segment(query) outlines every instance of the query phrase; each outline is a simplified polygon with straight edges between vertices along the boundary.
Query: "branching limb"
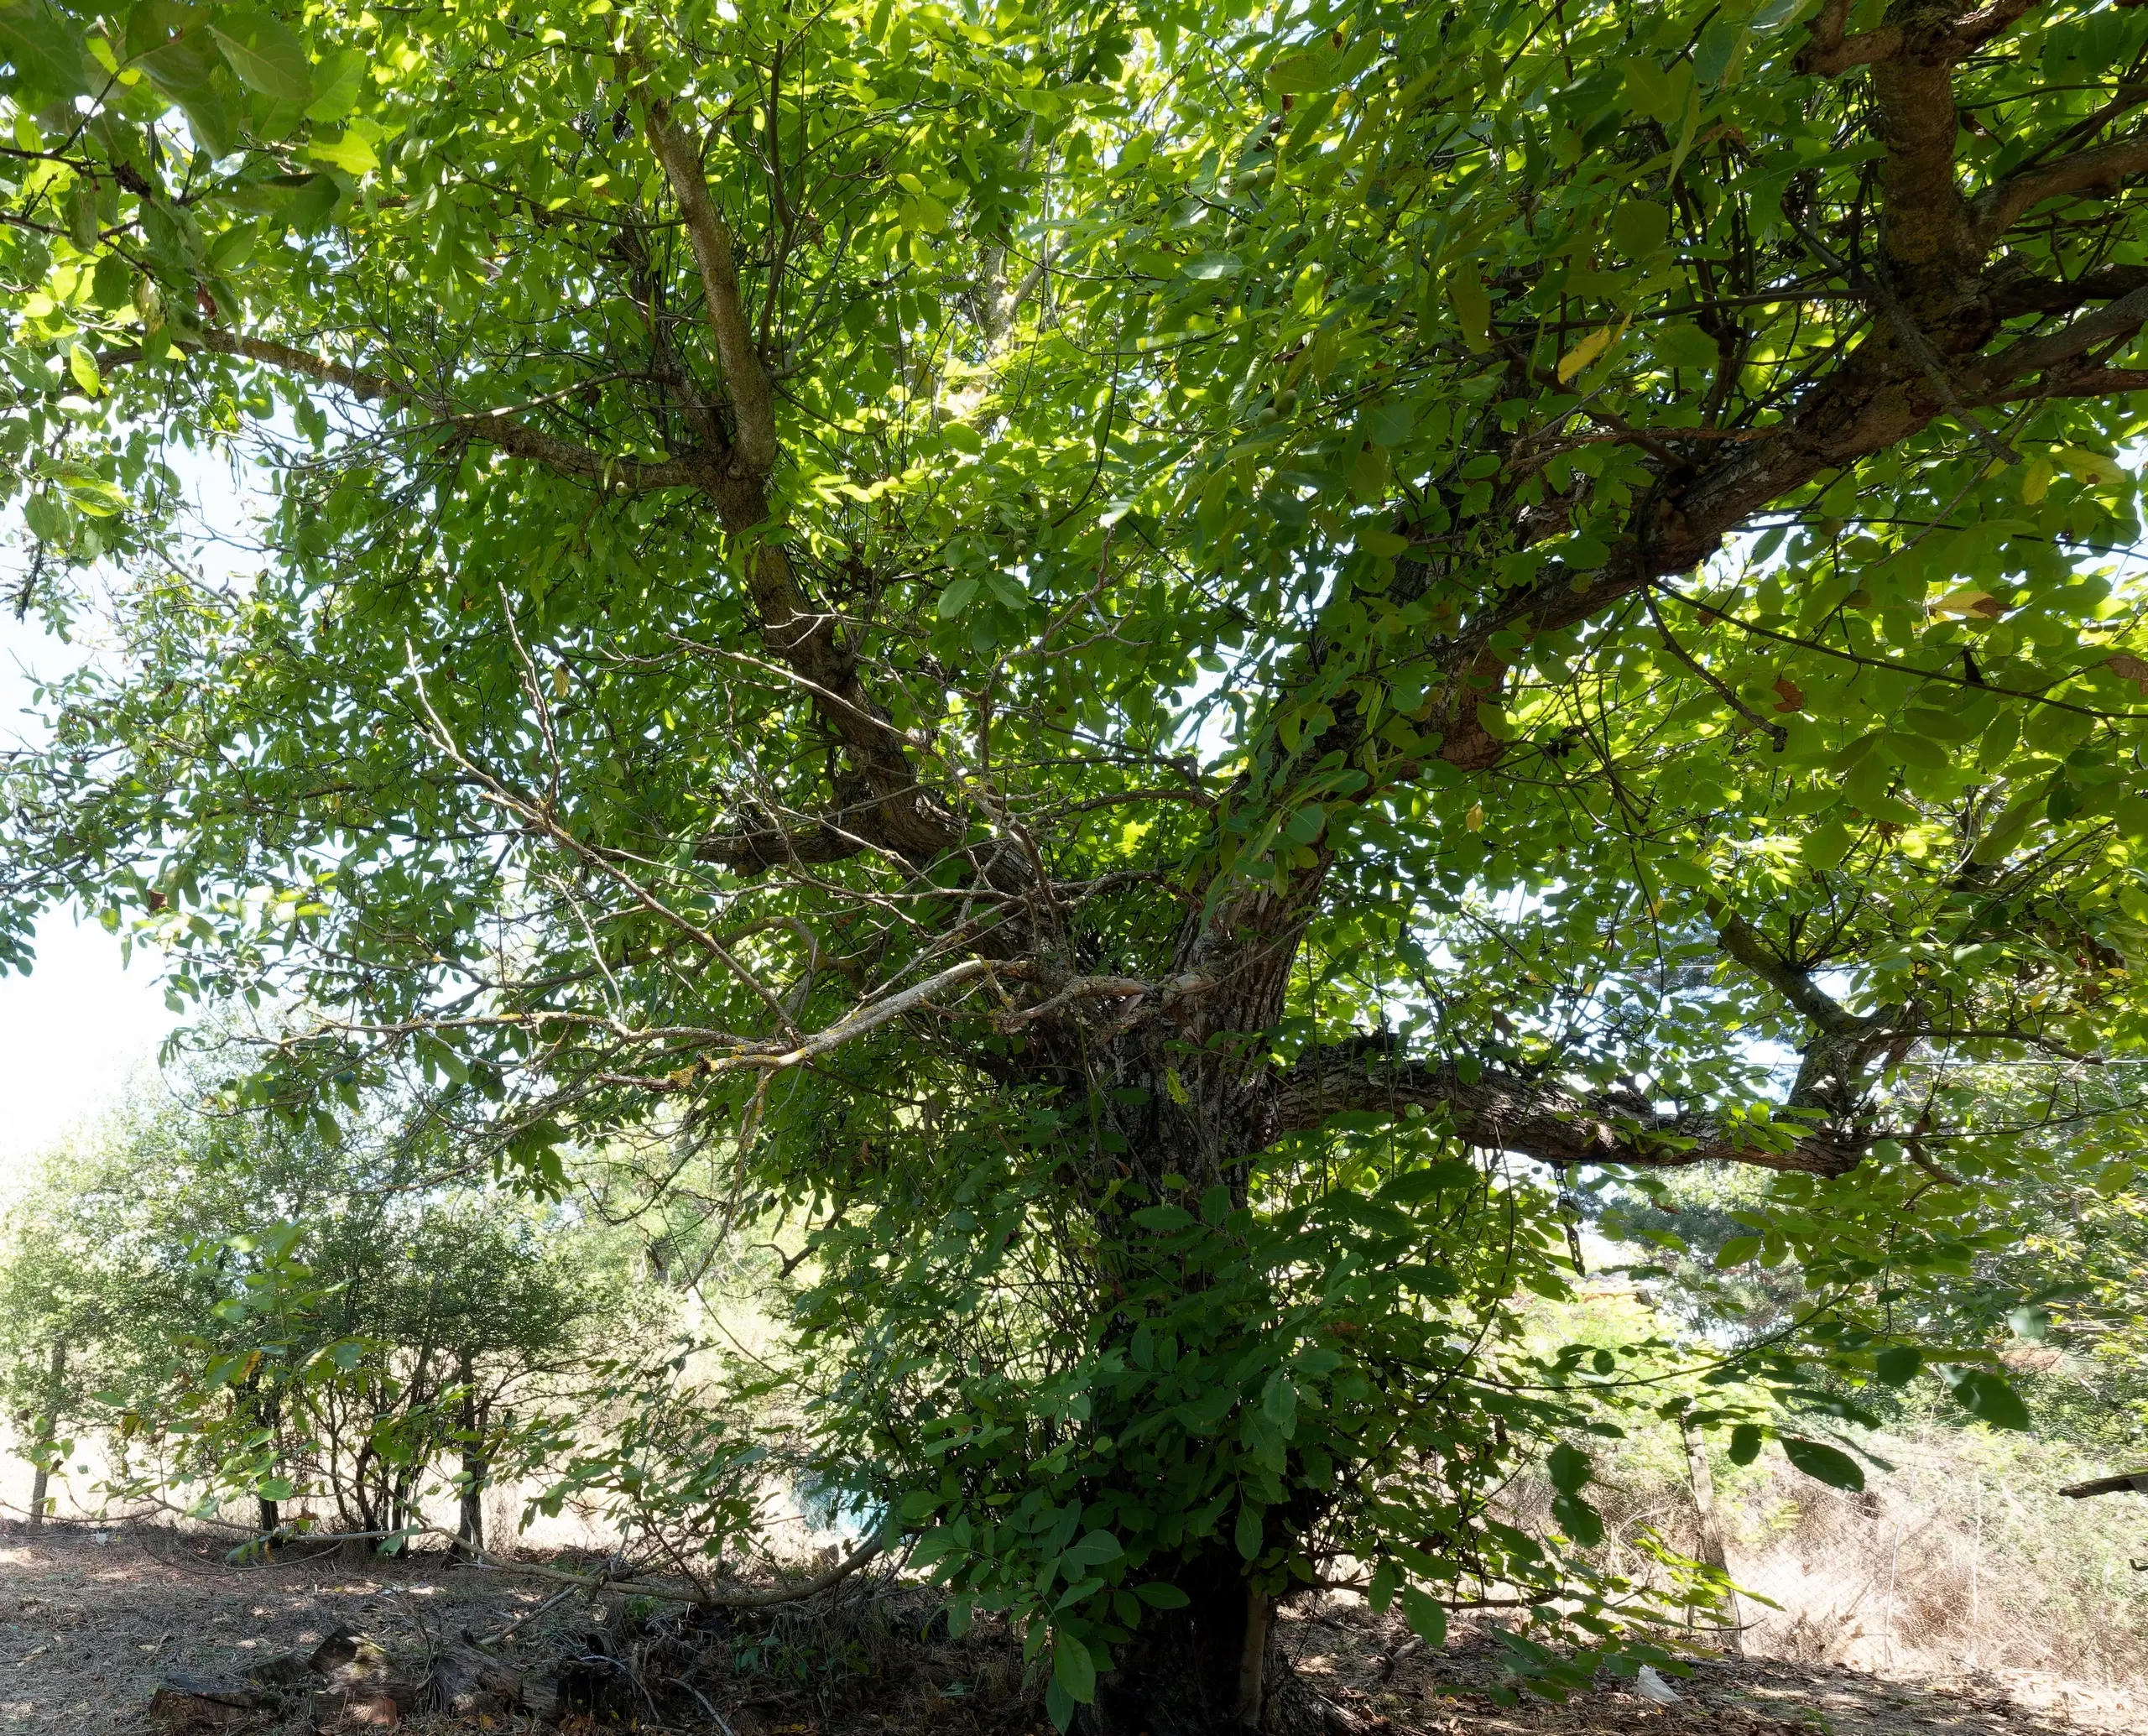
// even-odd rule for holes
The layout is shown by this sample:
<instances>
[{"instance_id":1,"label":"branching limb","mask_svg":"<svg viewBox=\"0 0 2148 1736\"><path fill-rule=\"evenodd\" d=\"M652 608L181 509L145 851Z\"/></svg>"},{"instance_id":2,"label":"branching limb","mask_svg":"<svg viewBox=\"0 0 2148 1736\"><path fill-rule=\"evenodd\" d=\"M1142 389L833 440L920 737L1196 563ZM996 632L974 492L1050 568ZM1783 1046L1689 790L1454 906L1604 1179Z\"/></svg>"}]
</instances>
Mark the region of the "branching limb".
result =
<instances>
[{"instance_id":1,"label":"branching limb","mask_svg":"<svg viewBox=\"0 0 2148 1736\"><path fill-rule=\"evenodd\" d=\"M2092 349L2131 336L2148 321L2148 283L2101 308L2079 317L2058 331L2042 337L2024 339L1974 365L1963 377L1963 386L1977 397L1992 395L2015 381L2072 362Z\"/></svg>"},{"instance_id":2,"label":"branching limb","mask_svg":"<svg viewBox=\"0 0 2148 1736\"><path fill-rule=\"evenodd\" d=\"M2109 266L2067 282L2027 277L2004 284L1992 290L1993 310L2002 321L2029 315L2072 313L2089 302L2116 300L2148 285L2148 266Z\"/></svg>"},{"instance_id":3,"label":"branching limb","mask_svg":"<svg viewBox=\"0 0 2148 1736\"><path fill-rule=\"evenodd\" d=\"M390 377L352 368L285 343L228 332L211 326L182 340L182 346L245 359L345 390L363 401L399 403L419 407L461 434L542 465L557 473L595 481L607 488L639 492L703 485L707 479L707 461L697 456L651 462L600 453L534 428L508 411L471 411L430 397Z\"/></svg>"},{"instance_id":4,"label":"branching limb","mask_svg":"<svg viewBox=\"0 0 2148 1736\"><path fill-rule=\"evenodd\" d=\"M1859 1034L1870 1027L1871 1020L1849 1012L1813 983L1810 972L1784 959L1749 922L1734 914L1725 914L1718 921L1718 942L1727 954L1783 996L1798 1012L1827 1035L1840 1036Z\"/></svg>"},{"instance_id":5,"label":"branching limb","mask_svg":"<svg viewBox=\"0 0 2148 1736\"><path fill-rule=\"evenodd\" d=\"M871 849L869 841L847 828L846 823L864 816L841 816L793 830L773 826L752 831L711 835L696 842L693 856L696 862L723 867L741 876L752 877L779 867L791 865L821 866L850 859Z\"/></svg>"},{"instance_id":6,"label":"branching limb","mask_svg":"<svg viewBox=\"0 0 2148 1736\"><path fill-rule=\"evenodd\" d=\"M1980 9L1957 19L1942 15L1922 25L1893 21L1853 36L1845 34L1851 0L1829 0L1811 26L1812 39L1796 60L1799 71L1830 78L1859 67L1911 56L1939 68L1958 62L2004 33L2030 11L2038 0L1994 0Z\"/></svg>"},{"instance_id":7,"label":"branching limb","mask_svg":"<svg viewBox=\"0 0 2148 1736\"><path fill-rule=\"evenodd\" d=\"M1037 1004L1001 1017L998 1023L1003 1031L1013 1031L1081 1000L1096 998L1134 999L1155 993L1155 985L1137 978L1118 977L1083 977L1076 978Z\"/></svg>"},{"instance_id":8,"label":"branching limb","mask_svg":"<svg viewBox=\"0 0 2148 1736\"><path fill-rule=\"evenodd\" d=\"M1782 750L1787 740L1787 728L1780 723L1770 722L1747 706L1727 684L1702 665L1677 643L1661 618L1652 594L1645 597L1647 611L1665 646L1676 659L1711 687L1748 723L1768 735L1775 743L1777 752Z\"/></svg>"},{"instance_id":9,"label":"branching limb","mask_svg":"<svg viewBox=\"0 0 2148 1736\"><path fill-rule=\"evenodd\" d=\"M673 117L670 104L650 87L646 62L634 57L649 142L677 201L702 283L706 313L734 412L733 460L739 470L763 478L773 469L777 454L772 388L746 315L730 230L709 196L701 152Z\"/></svg>"},{"instance_id":10,"label":"branching limb","mask_svg":"<svg viewBox=\"0 0 2148 1736\"><path fill-rule=\"evenodd\" d=\"M2015 175L1996 183L1977 197L1971 208L1977 236L1986 250L1995 245L2030 209L2048 199L2093 188L2109 186L2148 170L2148 133L2139 133L2105 145L2080 151L2041 168Z\"/></svg>"},{"instance_id":11,"label":"branching limb","mask_svg":"<svg viewBox=\"0 0 2148 1736\"><path fill-rule=\"evenodd\" d=\"M1473 1146L1511 1151L1552 1165L1619 1165L1655 1170L1724 1161L1834 1177L1856 1167L1874 1135L1843 1139L1821 1133L1774 1139L1702 1112L1664 1113L1645 1100L1624 1093L1578 1093L1549 1080L1531 1080L1489 1067L1467 1082L1454 1063L1423 1061L1397 1056L1384 1040L1369 1040L1311 1049L1276 1082L1272 1104L1276 1134L1310 1130L1343 1111L1405 1113L1413 1106L1445 1117L1458 1136Z\"/></svg>"}]
</instances>

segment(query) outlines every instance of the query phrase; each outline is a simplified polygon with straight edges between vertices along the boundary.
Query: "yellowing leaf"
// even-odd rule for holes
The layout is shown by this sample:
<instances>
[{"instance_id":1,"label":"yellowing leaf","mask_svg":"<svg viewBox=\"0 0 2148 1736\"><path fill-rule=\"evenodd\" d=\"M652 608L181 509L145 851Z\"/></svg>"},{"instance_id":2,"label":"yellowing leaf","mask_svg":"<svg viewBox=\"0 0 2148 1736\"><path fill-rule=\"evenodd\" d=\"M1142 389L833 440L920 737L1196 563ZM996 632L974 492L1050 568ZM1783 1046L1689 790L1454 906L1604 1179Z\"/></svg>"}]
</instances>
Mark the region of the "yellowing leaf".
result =
<instances>
[{"instance_id":1,"label":"yellowing leaf","mask_svg":"<svg viewBox=\"0 0 2148 1736\"><path fill-rule=\"evenodd\" d=\"M2062 448L2053 452L2050 457L2056 466L2086 485L2099 486L2119 480L2122 474L2116 460L2106 455L2079 448Z\"/></svg>"},{"instance_id":2,"label":"yellowing leaf","mask_svg":"<svg viewBox=\"0 0 2148 1736\"><path fill-rule=\"evenodd\" d=\"M1484 815L1482 802L1472 805L1464 817L1465 824L1468 830L1473 832L1481 832L1484 822Z\"/></svg>"},{"instance_id":3,"label":"yellowing leaf","mask_svg":"<svg viewBox=\"0 0 2148 1736\"><path fill-rule=\"evenodd\" d=\"M1449 278L1449 295L1468 346L1473 351L1481 351L1488 347L1490 302L1487 291L1473 268L1466 266L1457 268Z\"/></svg>"},{"instance_id":4,"label":"yellowing leaf","mask_svg":"<svg viewBox=\"0 0 2148 1736\"><path fill-rule=\"evenodd\" d=\"M1562 357L1557 365L1556 376L1561 383L1565 383L1600 357L1611 341L1613 331L1611 327L1606 326L1588 335Z\"/></svg>"},{"instance_id":5,"label":"yellowing leaf","mask_svg":"<svg viewBox=\"0 0 2148 1736\"><path fill-rule=\"evenodd\" d=\"M101 377L93 357L80 342L70 345L68 358L69 371L75 381L85 394L91 397L98 396L102 390Z\"/></svg>"},{"instance_id":6,"label":"yellowing leaf","mask_svg":"<svg viewBox=\"0 0 2148 1736\"><path fill-rule=\"evenodd\" d=\"M2034 505L2044 498L2055 476L2054 466L2046 459L2040 457L2031 461L2025 472L2022 482L2021 498L2024 503Z\"/></svg>"},{"instance_id":7,"label":"yellowing leaf","mask_svg":"<svg viewBox=\"0 0 2148 1736\"><path fill-rule=\"evenodd\" d=\"M1975 589L1963 589L1945 594L1930 603L1932 613L1958 618L1999 618L2005 612L2005 607L1988 592Z\"/></svg>"}]
</instances>

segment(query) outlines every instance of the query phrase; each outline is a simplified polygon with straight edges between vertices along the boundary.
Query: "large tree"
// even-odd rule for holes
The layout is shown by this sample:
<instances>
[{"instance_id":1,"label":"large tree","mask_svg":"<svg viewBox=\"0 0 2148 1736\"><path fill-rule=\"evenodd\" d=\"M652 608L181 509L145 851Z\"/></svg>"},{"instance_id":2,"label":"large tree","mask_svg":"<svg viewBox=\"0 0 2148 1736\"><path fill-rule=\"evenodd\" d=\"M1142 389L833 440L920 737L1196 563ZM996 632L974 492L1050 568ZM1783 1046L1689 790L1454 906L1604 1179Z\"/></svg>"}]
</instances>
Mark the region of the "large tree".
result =
<instances>
[{"instance_id":1,"label":"large tree","mask_svg":"<svg viewBox=\"0 0 2148 1736\"><path fill-rule=\"evenodd\" d=\"M317 1009L233 1095L286 1108L385 1084L428 1087L515 1171L543 1179L561 1144L630 1129L735 1151L727 1214L788 1214L800 1338L831 1462L886 1504L953 1585L1051 1640L1054 1713L1160 1733L1263 1716L1274 1603L1314 1583L1361 1582L1436 1634L1443 1606L1488 1598L1603 1629L1622 1588L1587 1578L1583 1455L1554 1454L1561 1543L1525 1535L1487 1504L1517 1455L1616 1368L1524 1365L1515 1296L1567 1282L1572 1187L1718 1162L1773 1171L1754 1251L1801 1261L1817 1305L1769 1367L1901 1378L1896 1298L1987 1232L2020 1148L1977 1070L2039 1068L2038 1121L2114 1110L2073 1081L2140 1039L2142 657L2125 444L2140 422L2148 13L2066 0L1248 6L496 4L245 12L150 0L108 18L25 0L0 13L14 76L0 265L15 314L4 442L31 537L18 607L70 619L100 555L122 647L54 693L55 739L11 775L6 892L15 923L72 894L161 945L182 996L264 995ZM183 506L203 467L182 453L240 452L267 507L258 572L203 577ZM2005 1389L1958 1361L1958 1391L1999 1414Z\"/></svg>"}]
</instances>

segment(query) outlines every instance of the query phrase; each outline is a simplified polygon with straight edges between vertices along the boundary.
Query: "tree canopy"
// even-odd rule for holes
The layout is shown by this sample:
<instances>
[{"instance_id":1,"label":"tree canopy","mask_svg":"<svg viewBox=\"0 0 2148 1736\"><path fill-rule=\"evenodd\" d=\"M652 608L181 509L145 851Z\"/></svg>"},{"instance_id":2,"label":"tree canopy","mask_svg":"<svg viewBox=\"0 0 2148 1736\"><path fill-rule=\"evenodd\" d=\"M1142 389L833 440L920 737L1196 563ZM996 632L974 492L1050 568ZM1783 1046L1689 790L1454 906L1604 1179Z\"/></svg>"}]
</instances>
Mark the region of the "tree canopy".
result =
<instances>
[{"instance_id":1,"label":"tree canopy","mask_svg":"<svg viewBox=\"0 0 2148 1736\"><path fill-rule=\"evenodd\" d=\"M1532 1361L1515 1322L1580 1264L1576 1189L1635 1200L1703 1162L1769 1173L1738 1260L1796 1261L1809 1304L1723 1368L1723 1403L1695 1420L1841 1481L1857 1467L1812 1431L1929 1353L1978 1414L2012 1415L1984 1342L1919 1343L1913 1299L2004 1229L2015 1181L2124 1138L2141 1034L2148 668L2130 446L2143 424L2148 13L2098 0L1238 4L483 5L80 8L21 0L0 13L12 80L0 175L8 480L29 540L16 603L60 627L106 612L119 649L50 690L51 741L8 768L3 931L18 963L36 911L71 896L162 950L178 997L300 1009L227 1101L295 1115L379 1091L422 1096L506 1176L556 1183L564 1150L622 1135L732 1155L725 1214L790 1224L801 1367L829 1459L964 1597L1016 1614L1052 1655L1054 1716L1158 1734L1265 1716L1268 1615L1280 1596L1348 1582L1436 1636L1451 1604L1510 1603L1567 1639L1612 1633L1639 1592L1591 1575L1579 1400L1648 1403L1609 1353ZM263 504L257 557L212 562L189 501L212 456L235 456ZM1559 1535L1525 1535L1490 1505L1512 1464L1558 1434Z\"/></svg>"}]
</instances>

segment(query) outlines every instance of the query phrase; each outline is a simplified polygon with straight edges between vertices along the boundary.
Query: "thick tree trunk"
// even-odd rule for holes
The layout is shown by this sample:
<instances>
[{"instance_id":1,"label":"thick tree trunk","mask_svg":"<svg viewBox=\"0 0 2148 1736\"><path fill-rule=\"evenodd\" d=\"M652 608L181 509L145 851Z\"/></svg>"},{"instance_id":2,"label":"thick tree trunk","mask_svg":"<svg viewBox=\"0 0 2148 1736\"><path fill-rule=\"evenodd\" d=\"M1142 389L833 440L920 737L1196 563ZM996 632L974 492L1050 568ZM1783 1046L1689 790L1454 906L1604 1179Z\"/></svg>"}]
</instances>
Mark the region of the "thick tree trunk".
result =
<instances>
[{"instance_id":1,"label":"thick tree trunk","mask_svg":"<svg viewBox=\"0 0 2148 1736\"><path fill-rule=\"evenodd\" d=\"M1111 1672L1099 1681L1096 1704L1087 1719L1097 1736L1207 1736L1258 1728L1264 1704L1271 1608L1269 1599L1251 1593L1236 1552L1219 1550L1180 1570L1175 1582L1191 1601L1181 1610L1150 1612Z\"/></svg>"},{"instance_id":2,"label":"thick tree trunk","mask_svg":"<svg viewBox=\"0 0 2148 1736\"><path fill-rule=\"evenodd\" d=\"M65 1338L55 1336L51 1347L45 1391L45 1408L39 1421L34 1450L36 1454L29 1514L29 1525L40 1528L45 1520L50 1487L50 1462L57 1435L67 1355Z\"/></svg>"}]
</instances>

